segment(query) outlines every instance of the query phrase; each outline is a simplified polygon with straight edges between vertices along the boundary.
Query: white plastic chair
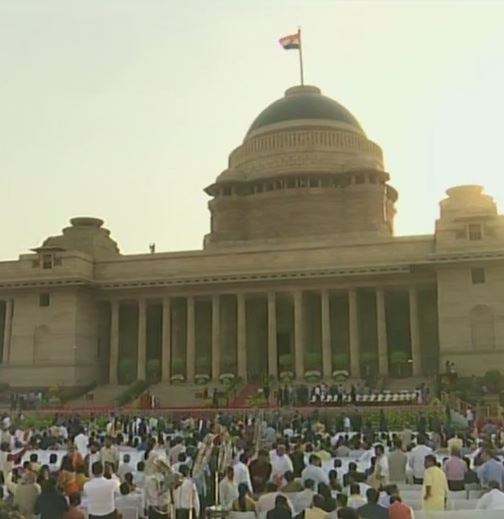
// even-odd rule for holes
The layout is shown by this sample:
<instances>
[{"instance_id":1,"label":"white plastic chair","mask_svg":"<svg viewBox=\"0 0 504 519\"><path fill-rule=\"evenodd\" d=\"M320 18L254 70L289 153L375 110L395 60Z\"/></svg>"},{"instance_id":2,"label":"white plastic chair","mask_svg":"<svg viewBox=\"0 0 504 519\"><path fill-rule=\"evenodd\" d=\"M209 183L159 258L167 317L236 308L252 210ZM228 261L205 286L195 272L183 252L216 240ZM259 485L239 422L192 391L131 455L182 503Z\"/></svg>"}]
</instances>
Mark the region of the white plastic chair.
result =
<instances>
[{"instance_id":1,"label":"white plastic chair","mask_svg":"<svg viewBox=\"0 0 504 519\"><path fill-rule=\"evenodd\" d=\"M251 511L249 512L243 512L231 511L229 515L229 519L256 519L256 513Z\"/></svg>"},{"instance_id":2,"label":"white plastic chair","mask_svg":"<svg viewBox=\"0 0 504 519\"><path fill-rule=\"evenodd\" d=\"M138 510L139 509L133 508L121 508L117 511L121 514L123 519L139 519Z\"/></svg>"}]
</instances>

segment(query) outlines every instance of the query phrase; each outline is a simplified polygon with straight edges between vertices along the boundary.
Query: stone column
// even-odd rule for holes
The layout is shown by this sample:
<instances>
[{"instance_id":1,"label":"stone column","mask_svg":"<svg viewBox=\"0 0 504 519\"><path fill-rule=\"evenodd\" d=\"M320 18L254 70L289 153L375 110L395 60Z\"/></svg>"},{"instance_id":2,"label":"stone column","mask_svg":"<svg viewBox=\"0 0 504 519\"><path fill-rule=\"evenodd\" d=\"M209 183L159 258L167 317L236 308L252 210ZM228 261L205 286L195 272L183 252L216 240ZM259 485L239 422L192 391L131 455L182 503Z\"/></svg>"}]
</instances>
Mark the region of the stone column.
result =
<instances>
[{"instance_id":1,"label":"stone column","mask_svg":"<svg viewBox=\"0 0 504 519\"><path fill-rule=\"evenodd\" d=\"M162 316L162 352L161 356L162 362L162 381L169 381L171 376L171 299L167 297L163 299Z\"/></svg>"},{"instance_id":2,"label":"stone column","mask_svg":"<svg viewBox=\"0 0 504 519\"><path fill-rule=\"evenodd\" d=\"M321 327L322 349L322 354L323 376L326 379L330 379L332 375L332 362L331 339L330 307L330 295L328 290L321 290Z\"/></svg>"},{"instance_id":3,"label":"stone column","mask_svg":"<svg viewBox=\"0 0 504 519\"><path fill-rule=\"evenodd\" d=\"M5 301L5 315L4 324L3 347L3 353L1 361L4 364L8 364L10 360L10 349L11 341L12 325L13 305L13 301L10 299Z\"/></svg>"},{"instance_id":4,"label":"stone column","mask_svg":"<svg viewBox=\"0 0 504 519\"><path fill-rule=\"evenodd\" d=\"M247 379L247 363L246 340L246 299L244 294L238 292L237 297L237 366L238 376L242 378L245 382Z\"/></svg>"},{"instance_id":5,"label":"stone column","mask_svg":"<svg viewBox=\"0 0 504 519\"><path fill-rule=\"evenodd\" d=\"M276 295L273 291L268 294L268 374L277 377L278 375L277 331L276 308Z\"/></svg>"},{"instance_id":6,"label":"stone column","mask_svg":"<svg viewBox=\"0 0 504 519\"><path fill-rule=\"evenodd\" d=\"M195 302L193 297L187 297L187 339L186 360L187 382L192 383L194 382L195 368L195 355L196 351L195 336Z\"/></svg>"},{"instance_id":7,"label":"stone column","mask_svg":"<svg viewBox=\"0 0 504 519\"><path fill-rule=\"evenodd\" d=\"M304 332L303 299L303 295L302 291L296 291L294 294L294 329L295 363L295 377L301 380L304 376Z\"/></svg>"},{"instance_id":8,"label":"stone column","mask_svg":"<svg viewBox=\"0 0 504 519\"><path fill-rule=\"evenodd\" d=\"M420 341L420 335L418 313L418 290L414 287L409 288L409 307L410 329L410 337L412 357L412 370L413 376L420 376L422 373Z\"/></svg>"},{"instance_id":9,"label":"stone column","mask_svg":"<svg viewBox=\"0 0 504 519\"><path fill-rule=\"evenodd\" d=\"M211 351L211 374L213 382L218 382L220 374L220 352L221 344L220 321L220 298L217 294L212 297L212 332Z\"/></svg>"},{"instance_id":10,"label":"stone column","mask_svg":"<svg viewBox=\"0 0 504 519\"><path fill-rule=\"evenodd\" d=\"M349 314L349 332L350 354L350 358L351 376L358 379L361 375L360 368L360 344L359 335L357 291L351 288L348 292Z\"/></svg>"},{"instance_id":11,"label":"stone column","mask_svg":"<svg viewBox=\"0 0 504 519\"><path fill-rule=\"evenodd\" d=\"M385 301L385 294L383 288L378 288L376 291L376 301L377 323L378 354L378 362L379 374L383 376L388 376L389 371L388 352L388 346Z\"/></svg>"},{"instance_id":12,"label":"stone column","mask_svg":"<svg viewBox=\"0 0 504 519\"><path fill-rule=\"evenodd\" d=\"M146 352L147 310L147 304L145 299L139 299L138 304L138 348L137 352L138 356L137 363L137 380L146 380Z\"/></svg>"},{"instance_id":13,"label":"stone column","mask_svg":"<svg viewBox=\"0 0 504 519\"><path fill-rule=\"evenodd\" d=\"M110 339L110 351L109 374L109 384L114 385L118 384L118 369L119 347L119 301L111 301L111 316Z\"/></svg>"}]
</instances>

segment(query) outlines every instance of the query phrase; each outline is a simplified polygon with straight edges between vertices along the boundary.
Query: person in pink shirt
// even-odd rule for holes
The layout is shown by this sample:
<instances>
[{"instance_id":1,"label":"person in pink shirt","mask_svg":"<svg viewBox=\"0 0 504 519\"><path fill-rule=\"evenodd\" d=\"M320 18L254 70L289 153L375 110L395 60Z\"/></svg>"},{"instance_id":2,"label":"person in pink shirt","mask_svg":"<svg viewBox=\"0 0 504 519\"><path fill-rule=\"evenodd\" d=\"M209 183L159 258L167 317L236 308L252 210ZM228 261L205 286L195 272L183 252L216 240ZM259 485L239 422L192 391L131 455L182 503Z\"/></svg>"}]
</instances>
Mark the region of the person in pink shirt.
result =
<instances>
[{"instance_id":1,"label":"person in pink shirt","mask_svg":"<svg viewBox=\"0 0 504 519\"><path fill-rule=\"evenodd\" d=\"M465 486L465 478L467 471L467 466L461 457L459 447L452 447L450 459L446 460L443 467L448 483L449 490L456 491L464 490Z\"/></svg>"}]
</instances>

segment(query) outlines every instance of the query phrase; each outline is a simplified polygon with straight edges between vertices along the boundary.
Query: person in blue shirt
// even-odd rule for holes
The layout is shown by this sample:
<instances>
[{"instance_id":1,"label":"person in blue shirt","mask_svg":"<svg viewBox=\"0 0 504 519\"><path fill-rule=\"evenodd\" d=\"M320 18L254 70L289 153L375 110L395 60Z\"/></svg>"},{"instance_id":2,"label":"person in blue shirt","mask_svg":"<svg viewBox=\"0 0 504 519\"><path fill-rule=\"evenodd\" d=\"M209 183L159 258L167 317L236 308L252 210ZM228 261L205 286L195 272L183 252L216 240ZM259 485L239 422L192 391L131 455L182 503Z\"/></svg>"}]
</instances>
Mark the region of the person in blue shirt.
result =
<instances>
[{"instance_id":1,"label":"person in blue shirt","mask_svg":"<svg viewBox=\"0 0 504 519\"><path fill-rule=\"evenodd\" d=\"M478 469L478 477L483 488L487 488L490 481L497 481L504 489L504 467L502 463L493 456L493 452L485 448L482 453L483 464Z\"/></svg>"}]
</instances>

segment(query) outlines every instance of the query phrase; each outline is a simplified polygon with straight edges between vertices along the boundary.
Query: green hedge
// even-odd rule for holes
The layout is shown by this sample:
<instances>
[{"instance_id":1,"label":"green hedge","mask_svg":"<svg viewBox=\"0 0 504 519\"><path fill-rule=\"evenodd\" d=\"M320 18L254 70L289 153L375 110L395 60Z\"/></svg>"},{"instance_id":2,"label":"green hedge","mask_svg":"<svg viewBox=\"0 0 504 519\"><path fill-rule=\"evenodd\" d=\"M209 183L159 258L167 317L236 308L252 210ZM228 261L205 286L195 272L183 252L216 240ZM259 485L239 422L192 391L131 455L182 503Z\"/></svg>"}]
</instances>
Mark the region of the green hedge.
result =
<instances>
[{"instance_id":1,"label":"green hedge","mask_svg":"<svg viewBox=\"0 0 504 519\"><path fill-rule=\"evenodd\" d=\"M135 382L127 388L117 397L116 402L117 406L122 406L130 402L138 397L147 390L149 386L148 382L140 380Z\"/></svg>"}]
</instances>

